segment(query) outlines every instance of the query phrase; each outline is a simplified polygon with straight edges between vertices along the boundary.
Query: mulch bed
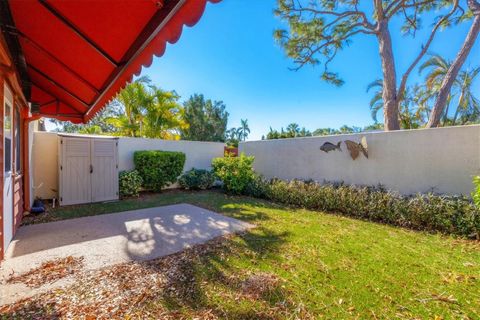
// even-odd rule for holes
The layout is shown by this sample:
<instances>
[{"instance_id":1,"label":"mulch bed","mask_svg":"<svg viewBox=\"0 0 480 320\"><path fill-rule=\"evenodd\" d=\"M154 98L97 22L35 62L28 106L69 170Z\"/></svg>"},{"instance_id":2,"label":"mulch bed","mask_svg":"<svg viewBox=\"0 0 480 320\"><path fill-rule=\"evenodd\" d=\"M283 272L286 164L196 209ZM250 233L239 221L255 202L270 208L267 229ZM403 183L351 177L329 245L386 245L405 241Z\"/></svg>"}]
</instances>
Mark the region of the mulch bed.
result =
<instances>
[{"instance_id":1,"label":"mulch bed","mask_svg":"<svg viewBox=\"0 0 480 320\"><path fill-rule=\"evenodd\" d=\"M23 283L29 287L36 288L48 283L53 282L65 277L79 272L83 266L83 257L77 257L70 256L48 261L43 263L38 267L31 270L25 273L17 275L13 275L6 281L9 283Z\"/></svg>"},{"instance_id":2,"label":"mulch bed","mask_svg":"<svg viewBox=\"0 0 480 320\"><path fill-rule=\"evenodd\" d=\"M206 279L198 279L195 270L196 266L206 263L212 254L221 259L226 258L232 249L228 244L229 236L221 237L172 255L150 261L125 263L97 270L81 272L75 275L75 283L67 287L55 290L19 301L13 304L0 307L0 314L9 319L167 319L193 319L204 320L228 318L228 311L209 303L204 288ZM247 299L251 301L262 301L261 297L280 288L283 280L275 275L267 273L239 273L227 276L221 272L212 274L207 282L220 283L233 289L236 299ZM274 305L267 303L265 309L252 315L255 319L276 319L281 313L285 316L292 305L288 301L284 304ZM310 318L306 310L300 318L304 319Z\"/></svg>"},{"instance_id":3,"label":"mulch bed","mask_svg":"<svg viewBox=\"0 0 480 320\"><path fill-rule=\"evenodd\" d=\"M76 280L74 284L66 288L56 290L19 301L13 304L0 307L0 314L8 318L23 319L118 319L130 318L182 319L177 312L163 308L161 302L153 305L149 302L161 299L166 299L183 303L194 303L196 296L196 280L191 267L191 261L220 248L223 240L217 239L206 244L197 246L174 255L146 262L134 262L121 264L94 271L84 272L76 275ZM20 281L31 284L36 284L43 271L33 270L27 274L15 277L13 281ZM211 310L198 310L197 319L216 319ZM42 270L47 271L48 267L44 266Z\"/></svg>"}]
</instances>

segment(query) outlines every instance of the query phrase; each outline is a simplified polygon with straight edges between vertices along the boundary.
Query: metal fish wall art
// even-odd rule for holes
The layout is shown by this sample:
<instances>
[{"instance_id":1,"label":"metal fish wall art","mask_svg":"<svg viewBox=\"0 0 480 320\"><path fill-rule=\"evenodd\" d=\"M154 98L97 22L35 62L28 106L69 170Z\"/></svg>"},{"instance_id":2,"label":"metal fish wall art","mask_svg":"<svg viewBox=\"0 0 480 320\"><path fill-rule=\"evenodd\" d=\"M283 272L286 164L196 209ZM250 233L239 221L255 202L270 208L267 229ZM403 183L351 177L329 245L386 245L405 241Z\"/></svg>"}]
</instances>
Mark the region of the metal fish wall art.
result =
<instances>
[{"instance_id":1,"label":"metal fish wall art","mask_svg":"<svg viewBox=\"0 0 480 320\"><path fill-rule=\"evenodd\" d=\"M350 140L346 140L345 143L348 149L353 160L354 160L359 157L360 151L368 160L368 147L366 139L366 137L362 137L360 143L355 142Z\"/></svg>"},{"instance_id":2,"label":"metal fish wall art","mask_svg":"<svg viewBox=\"0 0 480 320\"><path fill-rule=\"evenodd\" d=\"M340 146L341 142L341 141L336 144L336 145L330 142L325 142L320 148L320 150L325 152L327 153L331 151L337 150L342 151Z\"/></svg>"}]
</instances>

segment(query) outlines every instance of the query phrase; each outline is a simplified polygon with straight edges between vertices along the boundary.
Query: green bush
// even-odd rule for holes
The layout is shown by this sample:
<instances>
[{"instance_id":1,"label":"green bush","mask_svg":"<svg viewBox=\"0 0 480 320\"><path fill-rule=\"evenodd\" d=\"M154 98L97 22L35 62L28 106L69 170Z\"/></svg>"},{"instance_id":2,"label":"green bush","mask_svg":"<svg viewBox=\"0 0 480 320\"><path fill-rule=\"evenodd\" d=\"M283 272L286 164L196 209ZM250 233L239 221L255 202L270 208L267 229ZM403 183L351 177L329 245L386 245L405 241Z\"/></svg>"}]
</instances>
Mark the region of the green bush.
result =
<instances>
[{"instance_id":1,"label":"green bush","mask_svg":"<svg viewBox=\"0 0 480 320\"><path fill-rule=\"evenodd\" d=\"M229 156L221 158L215 158L212 163L213 169L214 172L223 183L223 188L228 192L234 194L241 194L247 186L254 180L255 175L253 169L253 165L254 157L248 157L242 154L240 156L236 157Z\"/></svg>"},{"instance_id":2,"label":"green bush","mask_svg":"<svg viewBox=\"0 0 480 320\"><path fill-rule=\"evenodd\" d=\"M193 168L186 172L180 177L178 182L182 188L189 189L197 189L204 190L208 189L212 187L215 181L215 175L210 171L202 169L197 169Z\"/></svg>"},{"instance_id":3,"label":"green bush","mask_svg":"<svg viewBox=\"0 0 480 320\"><path fill-rule=\"evenodd\" d=\"M448 234L452 234L472 238L480 238L480 210L466 197L450 197L432 194L420 194L412 196L402 196L396 193L388 191L380 187L357 187L340 184L321 184L296 180L284 181L276 179L268 180L256 176L244 190L244 194L268 199L276 202L315 210L339 213L347 216L400 226L418 230L434 231Z\"/></svg>"},{"instance_id":4,"label":"green bush","mask_svg":"<svg viewBox=\"0 0 480 320\"><path fill-rule=\"evenodd\" d=\"M137 170L132 170L130 171L121 171L119 174L119 191L120 197L138 196L142 186L143 180Z\"/></svg>"},{"instance_id":5,"label":"green bush","mask_svg":"<svg viewBox=\"0 0 480 320\"><path fill-rule=\"evenodd\" d=\"M480 176L475 176L473 179L473 184L475 185L475 189L473 193L472 192L472 197L475 204L479 209L480 207Z\"/></svg>"},{"instance_id":6,"label":"green bush","mask_svg":"<svg viewBox=\"0 0 480 320\"><path fill-rule=\"evenodd\" d=\"M181 173L182 173L185 161L185 154L180 152L160 151L136 151L134 154L134 162L136 170L138 171L143 180L143 187L149 190L159 191L168 185L176 182Z\"/></svg>"}]
</instances>

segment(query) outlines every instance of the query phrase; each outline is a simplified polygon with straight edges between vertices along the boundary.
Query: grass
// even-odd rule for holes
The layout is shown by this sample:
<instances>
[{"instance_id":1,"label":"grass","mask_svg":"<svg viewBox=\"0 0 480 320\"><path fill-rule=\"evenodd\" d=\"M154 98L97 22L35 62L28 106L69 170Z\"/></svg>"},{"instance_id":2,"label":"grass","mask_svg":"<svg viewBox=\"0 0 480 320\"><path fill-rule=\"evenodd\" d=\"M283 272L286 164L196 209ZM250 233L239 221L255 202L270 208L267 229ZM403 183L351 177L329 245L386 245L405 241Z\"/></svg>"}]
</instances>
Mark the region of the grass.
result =
<instances>
[{"instance_id":1,"label":"grass","mask_svg":"<svg viewBox=\"0 0 480 320\"><path fill-rule=\"evenodd\" d=\"M218 192L170 192L146 195L141 198L109 203L67 207L51 210L46 220L55 220L185 202L204 207L238 219L254 223L257 227L249 232L226 239L222 246L190 261L187 269L191 277L188 286L196 285L190 298L166 299L164 295L152 296L142 303L142 309L146 312L160 308L174 312L177 318L202 318L203 311L220 318L235 319L286 319L291 318L362 319L480 319L480 244L444 236L412 231L335 215L281 206L247 197L231 197ZM246 293L244 284L252 279L267 283L269 279L276 279L268 290L258 289L255 294ZM30 219L29 223L42 222Z\"/></svg>"}]
</instances>

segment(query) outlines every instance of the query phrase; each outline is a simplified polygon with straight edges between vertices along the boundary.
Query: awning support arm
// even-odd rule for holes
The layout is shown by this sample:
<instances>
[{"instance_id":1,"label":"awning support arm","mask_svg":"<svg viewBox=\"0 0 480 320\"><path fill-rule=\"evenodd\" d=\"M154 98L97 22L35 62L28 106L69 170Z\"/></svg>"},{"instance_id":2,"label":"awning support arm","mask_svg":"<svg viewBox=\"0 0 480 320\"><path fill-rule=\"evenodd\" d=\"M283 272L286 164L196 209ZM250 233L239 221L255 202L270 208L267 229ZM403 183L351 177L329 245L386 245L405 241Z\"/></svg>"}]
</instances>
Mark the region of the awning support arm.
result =
<instances>
[{"instance_id":1,"label":"awning support arm","mask_svg":"<svg viewBox=\"0 0 480 320\"><path fill-rule=\"evenodd\" d=\"M68 95L76 100L81 103L84 107L88 109L89 107L88 103L84 101L79 97L71 92L66 88L62 85L57 82L43 72L32 65L30 63L29 68L30 69L37 73L48 81L68 94Z\"/></svg>"}]
</instances>

